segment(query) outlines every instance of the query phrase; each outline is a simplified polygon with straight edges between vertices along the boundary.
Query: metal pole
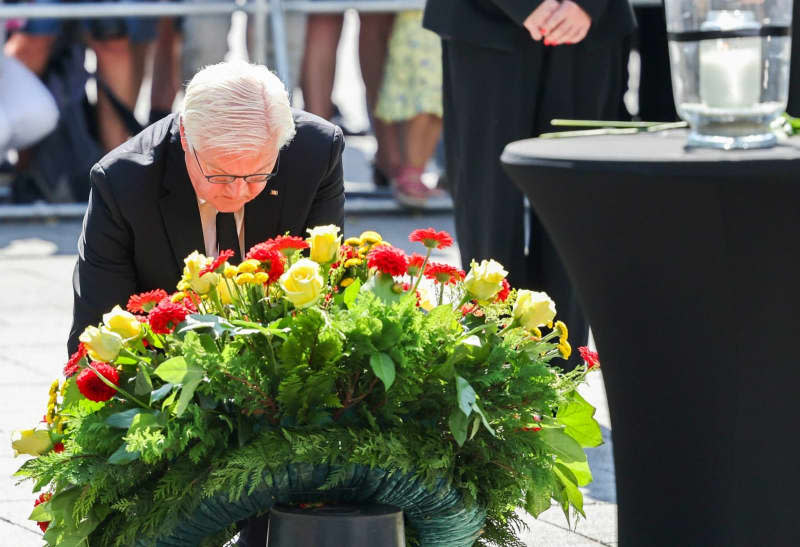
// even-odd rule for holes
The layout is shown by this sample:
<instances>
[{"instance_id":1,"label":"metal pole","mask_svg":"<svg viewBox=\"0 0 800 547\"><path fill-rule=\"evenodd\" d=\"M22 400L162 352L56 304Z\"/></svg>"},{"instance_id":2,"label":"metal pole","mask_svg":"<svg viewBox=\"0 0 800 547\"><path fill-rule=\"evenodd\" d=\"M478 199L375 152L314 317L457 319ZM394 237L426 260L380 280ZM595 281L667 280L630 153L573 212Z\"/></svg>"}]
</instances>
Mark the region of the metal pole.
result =
<instances>
[{"instance_id":1,"label":"metal pole","mask_svg":"<svg viewBox=\"0 0 800 547\"><path fill-rule=\"evenodd\" d=\"M255 0L254 5L255 8L253 16L255 17L254 25L255 43L254 45L255 51L253 55L253 60L259 64L266 65L267 25L266 19L268 14L269 8L266 0Z\"/></svg>"},{"instance_id":2,"label":"metal pole","mask_svg":"<svg viewBox=\"0 0 800 547\"><path fill-rule=\"evenodd\" d=\"M278 77L284 82L290 94L293 89L292 75L290 71L285 22L285 15L282 4L282 0L270 0L271 24L273 49Z\"/></svg>"},{"instance_id":3,"label":"metal pole","mask_svg":"<svg viewBox=\"0 0 800 547\"><path fill-rule=\"evenodd\" d=\"M0 19L16 18L37 19L46 18L71 19L121 17L139 16L144 17L154 17L188 15L210 15L230 13L237 11L253 12L255 7L247 4L238 5L233 2L217 2L198 4L144 2L140 3L127 1L115 3L100 3L96 2L75 4L68 3L60 4L6 4L0 5Z\"/></svg>"}]
</instances>

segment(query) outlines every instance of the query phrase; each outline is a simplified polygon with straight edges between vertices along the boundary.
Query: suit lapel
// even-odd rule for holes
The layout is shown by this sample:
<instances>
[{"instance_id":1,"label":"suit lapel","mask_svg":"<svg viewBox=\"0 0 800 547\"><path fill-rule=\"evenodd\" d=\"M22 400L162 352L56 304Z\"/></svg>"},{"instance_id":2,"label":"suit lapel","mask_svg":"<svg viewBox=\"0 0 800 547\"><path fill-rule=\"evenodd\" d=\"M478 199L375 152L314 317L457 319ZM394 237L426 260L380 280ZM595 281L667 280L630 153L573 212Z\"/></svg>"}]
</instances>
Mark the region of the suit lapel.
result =
<instances>
[{"instance_id":1,"label":"suit lapel","mask_svg":"<svg viewBox=\"0 0 800 547\"><path fill-rule=\"evenodd\" d=\"M286 177L278 174L255 199L245 205L245 253L254 245L281 234L279 232L281 224L281 207L286 190Z\"/></svg>"},{"instance_id":2,"label":"suit lapel","mask_svg":"<svg viewBox=\"0 0 800 547\"><path fill-rule=\"evenodd\" d=\"M166 161L166 165L162 183L167 192L159 201L159 206L179 274L182 270L184 258L196 249L204 254L205 246L197 199L186 169L183 152L180 143L176 120L172 128Z\"/></svg>"}]
</instances>

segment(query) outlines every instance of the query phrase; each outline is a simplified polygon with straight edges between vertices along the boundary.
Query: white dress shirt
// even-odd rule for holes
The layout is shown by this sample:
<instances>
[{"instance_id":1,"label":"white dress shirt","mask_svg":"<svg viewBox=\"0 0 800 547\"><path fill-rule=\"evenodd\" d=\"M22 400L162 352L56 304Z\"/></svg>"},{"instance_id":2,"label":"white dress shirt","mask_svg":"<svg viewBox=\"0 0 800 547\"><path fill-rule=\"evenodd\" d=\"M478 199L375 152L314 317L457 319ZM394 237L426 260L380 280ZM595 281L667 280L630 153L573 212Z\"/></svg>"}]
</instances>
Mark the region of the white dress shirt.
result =
<instances>
[{"instance_id":1,"label":"white dress shirt","mask_svg":"<svg viewBox=\"0 0 800 547\"><path fill-rule=\"evenodd\" d=\"M218 210L209 202L199 197L197 198L204 240L206 256L216 258L219 254L216 230L216 217ZM233 213L239 242L240 252L243 259L245 255L244 248L244 206Z\"/></svg>"}]
</instances>

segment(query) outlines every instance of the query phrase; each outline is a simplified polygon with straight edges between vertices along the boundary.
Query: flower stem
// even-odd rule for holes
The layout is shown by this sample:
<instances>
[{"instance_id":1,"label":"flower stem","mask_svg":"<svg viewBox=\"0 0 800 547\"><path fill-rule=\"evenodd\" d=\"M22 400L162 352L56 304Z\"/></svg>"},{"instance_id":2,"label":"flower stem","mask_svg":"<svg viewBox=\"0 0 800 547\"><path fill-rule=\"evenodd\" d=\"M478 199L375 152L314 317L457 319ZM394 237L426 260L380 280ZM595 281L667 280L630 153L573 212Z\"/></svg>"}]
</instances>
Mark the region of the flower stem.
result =
<instances>
[{"instance_id":1,"label":"flower stem","mask_svg":"<svg viewBox=\"0 0 800 547\"><path fill-rule=\"evenodd\" d=\"M420 283L423 276L424 276L425 268L427 264L432 251L432 248L427 248L427 253L422 265L421 265L419 274L415 283L410 292L414 294L418 287Z\"/></svg>"}]
</instances>

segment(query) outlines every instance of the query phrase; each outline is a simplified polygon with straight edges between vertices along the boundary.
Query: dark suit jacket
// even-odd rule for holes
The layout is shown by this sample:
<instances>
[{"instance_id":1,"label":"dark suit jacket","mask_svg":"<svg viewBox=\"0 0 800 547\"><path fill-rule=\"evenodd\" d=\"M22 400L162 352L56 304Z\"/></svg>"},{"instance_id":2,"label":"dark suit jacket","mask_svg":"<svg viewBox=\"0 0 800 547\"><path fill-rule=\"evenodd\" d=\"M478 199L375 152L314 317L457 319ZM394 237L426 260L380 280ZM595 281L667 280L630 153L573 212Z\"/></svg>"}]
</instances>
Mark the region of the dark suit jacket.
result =
<instances>
[{"instance_id":1,"label":"dark suit jacket","mask_svg":"<svg viewBox=\"0 0 800 547\"><path fill-rule=\"evenodd\" d=\"M91 191L78 246L78 259L73 276L74 298L73 322L68 344L70 354L76 350L79 336L87 325L97 324L115 304L125 305L130 295L159 288L172 292L182 275L183 259L195 249L203 252L205 248L197 200L187 172L180 141L178 115L174 114L149 127L101 159L91 170ZM305 228L328 224L344 225L344 190L341 157L344 146L342 132L338 127L306 112L294 111L296 136L281 152L279 172L263 192L245 206L245 250L266 239L287 232L293 235L306 235Z\"/></svg>"},{"instance_id":2,"label":"dark suit jacket","mask_svg":"<svg viewBox=\"0 0 800 547\"><path fill-rule=\"evenodd\" d=\"M528 31L522 26L524 21L543 0L428 0L426 5L423 26L437 33L444 39L455 39L486 47L508 51L514 50L520 42L520 33L528 35ZM626 36L635 28L635 22L628 0L574 0L592 19L592 24L585 40L601 40Z\"/></svg>"}]
</instances>

